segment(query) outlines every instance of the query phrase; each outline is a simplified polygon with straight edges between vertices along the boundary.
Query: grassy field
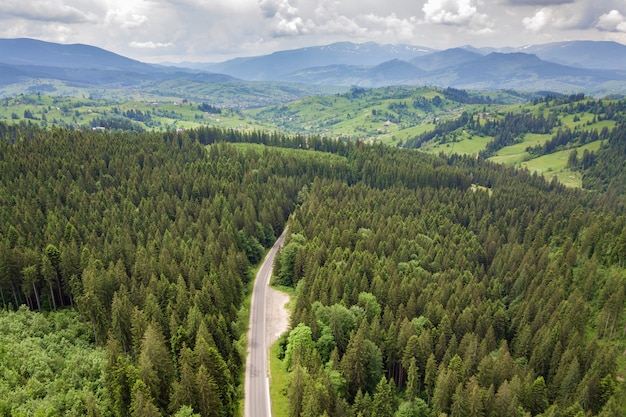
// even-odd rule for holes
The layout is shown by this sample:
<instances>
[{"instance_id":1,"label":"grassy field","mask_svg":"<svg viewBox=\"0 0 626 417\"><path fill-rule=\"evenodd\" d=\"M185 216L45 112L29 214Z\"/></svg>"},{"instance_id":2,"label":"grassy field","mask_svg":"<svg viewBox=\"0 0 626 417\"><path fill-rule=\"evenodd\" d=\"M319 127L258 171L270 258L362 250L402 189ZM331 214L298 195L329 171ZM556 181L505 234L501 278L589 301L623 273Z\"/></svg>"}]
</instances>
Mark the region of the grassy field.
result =
<instances>
[{"instance_id":1,"label":"grassy field","mask_svg":"<svg viewBox=\"0 0 626 417\"><path fill-rule=\"evenodd\" d=\"M140 130L152 130L161 131L165 130L188 129L201 126L216 126L235 129L259 129L268 130L272 127L261 123L237 111L225 109L219 114L213 114L202 111L198 106L203 103L196 103L183 99L171 97L167 98L162 97L152 100L133 100L121 102L105 99L42 96L33 94L3 99L0 108L0 121L16 122L27 121L41 125L42 127L57 126L90 128L100 119L120 119L131 124Z\"/></svg>"},{"instance_id":2,"label":"grassy field","mask_svg":"<svg viewBox=\"0 0 626 417\"><path fill-rule=\"evenodd\" d=\"M489 141L493 140L493 137L485 136L475 136L464 134L456 138L457 142L448 142L443 144L439 143L428 143L422 146L421 150L430 153L442 153L447 154L476 155L479 151L483 150Z\"/></svg>"},{"instance_id":3,"label":"grassy field","mask_svg":"<svg viewBox=\"0 0 626 417\"><path fill-rule=\"evenodd\" d=\"M571 150L564 150L523 162L521 166L528 169L532 172L536 172L549 180L554 176L557 176L558 180L566 186L577 187L582 187L582 178L579 172L572 171L567 168L567 161L570 154ZM593 151L597 151L601 145L601 141L597 141L577 148L579 155L585 150Z\"/></svg>"},{"instance_id":4,"label":"grassy field","mask_svg":"<svg viewBox=\"0 0 626 417\"><path fill-rule=\"evenodd\" d=\"M389 87L370 90L353 90L347 93L328 96L320 96L308 97L285 104L258 109L245 110L247 115L265 123L274 125L287 133L311 134L371 141L379 141L386 144L397 145L399 141L404 141L432 128L435 120L445 120L458 117L463 111L496 107L481 105L469 105L446 99L442 89L423 87Z\"/></svg>"}]
</instances>

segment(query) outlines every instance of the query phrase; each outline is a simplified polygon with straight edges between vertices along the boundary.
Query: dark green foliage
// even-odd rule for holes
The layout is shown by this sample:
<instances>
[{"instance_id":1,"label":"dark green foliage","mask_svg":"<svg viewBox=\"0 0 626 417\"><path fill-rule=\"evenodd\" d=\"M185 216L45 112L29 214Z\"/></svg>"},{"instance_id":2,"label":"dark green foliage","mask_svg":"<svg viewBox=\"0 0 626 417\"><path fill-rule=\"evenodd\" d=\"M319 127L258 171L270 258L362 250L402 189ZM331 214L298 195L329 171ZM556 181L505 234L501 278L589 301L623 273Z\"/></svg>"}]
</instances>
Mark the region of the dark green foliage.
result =
<instances>
[{"instance_id":1,"label":"dark green foliage","mask_svg":"<svg viewBox=\"0 0 626 417\"><path fill-rule=\"evenodd\" d=\"M309 189L308 197L291 222L290 233L302 235L303 271L292 321L313 328L313 340L324 361L335 360L346 383L345 397L355 414L374 414L372 402L377 392L367 365L374 363L379 350L384 373L400 390L400 396L408 400L421 398L435 415L518 415L581 410L594 416L610 403L616 364L617 329L623 322L624 293L616 284L623 271L613 253L626 223L619 207L607 207L579 191L547 184L537 177L464 158L434 159L397 150L364 147L354 153L361 171L361 182L350 183L317 179ZM490 191L472 190L465 182L471 177L477 184L488 186ZM404 405L403 413L412 412Z\"/></svg>"},{"instance_id":2,"label":"dark green foliage","mask_svg":"<svg viewBox=\"0 0 626 417\"><path fill-rule=\"evenodd\" d=\"M106 350L103 381L96 383L105 393L85 397L84 415L99 409L110 415L171 415L178 412L223 417L236 415L242 360L238 342L244 330L237 325L251 262L257 261L291 216L290 235L275 267L278 282L299 288L291 320L295 329L284 344L293 374L287 393L293 417L314 415L343 416L423 415L425 411L453 415L567 415L581 412L593 415L623 409L617 365L623 346L625 219L618 199L564 188L532 174L465 157L435 157L387 147L257 132L244 133L207 128L182 133L142 134L49 131L0 125L0 294L4 309L26 304L32 309L49 310L74 305L88 324L91 341ZM531 117L524 120L543 130L552 122ZM266 146L232 145L223 142L255 142ZM526 127L513 126L511 132L525 131ZM413 405L396 406L401 398Z\"/></svg>"},{"instance_id":3,"label":"dark green foliage","mask_svg":"<svg viewBox=\"0 0 626 417\"><path fill-rule=\"evenodd\" d=\"M198 109L204 112L210 113L213 114L221 114L222 112L221 108L203 102L202 104L198 105Z\"/></svg>"},{"instance_id":4,"label":"dark green foliage","mask_svg":"<svg viewBox=\"0 0 626 417\"><path fill-rule=\"evenodd\" d=\"M334 157L327 159L262 147L239 148L219 143L206 148L196 141L206 133L222 136L222 131L131 135L57 130L46 132L32 128L0 125L0 175L0 299L4 309L26 304L32 309L50 310L74 305L89 325L92 341L106 349L105 379L99 385L110 397L110 405L98 397L88 402L113 415L174 413L186 405L202 415L234 416L242 361L236 343L244 330L236 325L249 275L249 265L260 260L265 247L271 246L294 208L300 191L318 175L349 175L345 158ZM327 146L319 139L316 146Z\"/></svg>"},{"instance_id":5,"label":"dark green foliage","mask_svg":"<svg viewBox=\"0 0 626 417\"><path fill-rule=\"evenodd\" d=\"M580 158L579 165L583 172L583 188L605 191L607 198L614 199L623 196L626 189L626 176L625 172L626 156L626 124L621 124L607 134L608 138L603 147L594 154L587 153L578 157Z\"/></svg>"}]
</instances>

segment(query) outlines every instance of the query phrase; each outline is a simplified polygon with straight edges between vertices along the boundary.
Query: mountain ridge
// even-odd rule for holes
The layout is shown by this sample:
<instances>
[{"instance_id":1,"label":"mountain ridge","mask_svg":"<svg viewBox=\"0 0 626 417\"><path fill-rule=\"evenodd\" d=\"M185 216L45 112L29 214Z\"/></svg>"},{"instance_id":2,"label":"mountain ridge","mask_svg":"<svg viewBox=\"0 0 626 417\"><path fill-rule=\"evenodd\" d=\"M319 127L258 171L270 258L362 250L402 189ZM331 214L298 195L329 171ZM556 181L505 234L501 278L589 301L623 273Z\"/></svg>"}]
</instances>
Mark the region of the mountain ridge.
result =
<instances>
[{"instance_id":1,"label":"mountain ridge","mask_svg":"<svg viewBox=\"0 0 626 417\"><path fill-rule=\"evenodd\" d=\"M197 65L190 67L169 67L140 62L97 47L81 44L66 45L24 38L14 39L0 39L0 85L18 84L30 80L54 79L87 87L91 86L123 88L142 88L147 84L181 79L212 83L239 82L290 82L306 85L378 87L396 85L426 85L472 89L520 89L526 91L582 92L598 96L609 94L626 94L626 45L611 42L577 41L503 48L475 48L469 45L443 50L436 50L423 46L343 42L281 51L254 57L241 57L215 64Z\"/></svg>"}]
</instances>

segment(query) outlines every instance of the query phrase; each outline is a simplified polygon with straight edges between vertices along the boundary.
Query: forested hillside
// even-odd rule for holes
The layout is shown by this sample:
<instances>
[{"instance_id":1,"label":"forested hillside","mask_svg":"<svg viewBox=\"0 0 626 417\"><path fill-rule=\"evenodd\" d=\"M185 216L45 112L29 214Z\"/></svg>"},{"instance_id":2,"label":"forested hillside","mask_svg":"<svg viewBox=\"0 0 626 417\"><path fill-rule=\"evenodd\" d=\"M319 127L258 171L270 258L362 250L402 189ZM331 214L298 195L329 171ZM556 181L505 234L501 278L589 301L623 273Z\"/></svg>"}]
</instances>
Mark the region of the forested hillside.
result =
<instances>
[{"instance_id":1,"label":"forested hillside","mask_svg":"<svg viewBox=\"0 0 626 417\"><path fill-rule=\"evenodd\" d=\"M626 193L626 125L621 124L610 132L607 136L606 143L595 153L584 153L581 155L573 151L569 159L570 164L576 169L580 169L583 173L583 188L592 189L606 192L609 197L622 196Z\"/></svg>"},{"instance_id":2,"label":"forested hillside","mask_svg":"<svg viewBox=\"0 0 626 417\"><path fill-rule=\"evenodd\" d=\"M247 313L241 310L251 263L259 262L264 250L281 232L303 186L325 171L332 177L344 178L349 172L340 158L309 158L306 153L286 154L270 149L244 151L221 143L206 148L188 134L107 134L60 130L45 131L3 125L0 155L0 294L3 308L11 310L20 305L45 313L73 307L88 325L86 341L104 350L103 361L91 369L87 375L105 373L102 379L89 377L70 400L62 385L46 391L61 364L58 359L42 360L25 365L1 347L0 360L4 369L0 378L0 400L2 415L86 415L146 416L173 414L188 407L205 416L235 416L239 399L240 374L245 346L242 340ZM66 355L70 346L62 340L48 343L49 348ZM8 342L25 336L11 327L0 330ZM203 139L219 133L205 129ZM20 319L2 316L5 322Z\"/></svg>"},{"instance_id":3,"label":"forested hillside","mask_svg":"<svg viewBox=\"0 0 626 417\"><path fill-rule=\"evenodd\" d=\"M407 153L378 148L370 149L361 170L363 180L352 185L332 180L316 180L290 223L290 237L276 265L276 282L297 287L297 299L292 318L292 332L283 339L284 363L292 376L287 391L291 416L340 415L369 416L576 416L591 415L616 416L624 414L623 375L624 371L626 223L623 214L593 201L587 193L565 189L524 173L485 165L474 160L455 157L439 163Z\"/></svg>"},{"instance_id":4,"label":"forested hillside","mask_svg":"<svg viewBox=\"0 0 626 417\"><path fill-rule=\"evenodd\" d=\"M410 150L309 137L203 128L184 132L142 134L49 130L0 125L0 296L5 310L26 306L8 320L30 321L25 310L42 311L41 317L70 322L66 325L101 355L68 398L66 386L46 391L54 372L33 372L38 369L63 369L59 358L19 367L19 361L0 347L0 412L9 415L111 415L118 416L199 415L221 417L238 415L246 313L244 303L251 268L289 221L290 236L275 265L275 282L297 288L290 333L282 339L284 364L292 375L287 394L291 416L367 417L398 416L614 416L624 414L624 394L626 218L618 202L595 193L569 189L535 175L468 157L427 155ZM69 309L78 312L86 327L65 319L54 319ZM23 329L1 329L5 341L23 338ZM52 339L48 345L64 353L68 343ZM222 142L252 142L263 145L227 144Z\"/></svg>"}]
</instances>

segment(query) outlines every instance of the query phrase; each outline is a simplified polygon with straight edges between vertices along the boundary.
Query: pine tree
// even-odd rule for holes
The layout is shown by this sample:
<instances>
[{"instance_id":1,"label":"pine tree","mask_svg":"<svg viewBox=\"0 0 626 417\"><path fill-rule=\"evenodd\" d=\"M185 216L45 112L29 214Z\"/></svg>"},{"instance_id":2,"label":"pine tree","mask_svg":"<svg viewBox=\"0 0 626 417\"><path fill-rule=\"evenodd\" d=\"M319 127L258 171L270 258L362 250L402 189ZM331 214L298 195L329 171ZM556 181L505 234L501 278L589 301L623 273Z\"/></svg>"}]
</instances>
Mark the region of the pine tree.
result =
<instances>
[{"instance_id":1,"label":"pine tree","mask_svg":"<svg viewBox=\"0 0 626 417\"><path fill-rule=\"evenodd\" d=\"M411 358L408 370L408 375L406 391L406 396L407 400L412 401L418 397L420 393L420 379L419 370L417 366L415 357Z\"/></svg>"},{"instance_id":2,"label":"pine tree","mask_svg":"<svg viewBox=\"0 0 626 417\"><path fill-rule=\"evenodd\" d=\"M158 407L154 404L153 399L148 388L141 380L137 380L133 387L131 396L132 400L130 411L130 417L161 417L162 414Z\"/></svg>"},{"instance_id":3,"label":"pine tree","mask_svg":"<svg viewBox=\"0 0 626 417\"><path fill-rule=\"evenodd\" d=\"M389 381L383 376L376 387L375 393L372 399L372 417L392 417L396 409L395 402L395 386L392 379Z\"/></svg>"},{"instance_id":4,"label":"pine tree","mask_svg":"<svg viewBox=\"0 0 626 417\"><path fill-rule=\"evenodd\" d=\"M205 365L200 365L196 377L197 401L197 408L202 417L220 417L223 415L222 410L222 404L219 393L218 387L215 381L204 366Z\"/></svg>"},{"instance_id":5,"label":"pine tree","mask_svg":"<svg viewBox=\"0 0 626 417\"><path fill-rule=\"evenodd\" d=\"M169 393L173 375L173 368L172 361L163 336L157 325L150 323L145 332L141 345L141 351L138 361L138 374L148 389L156 404L163 410L167 409L167 405L170 397Z\"/></svg>"}]
</instances>

